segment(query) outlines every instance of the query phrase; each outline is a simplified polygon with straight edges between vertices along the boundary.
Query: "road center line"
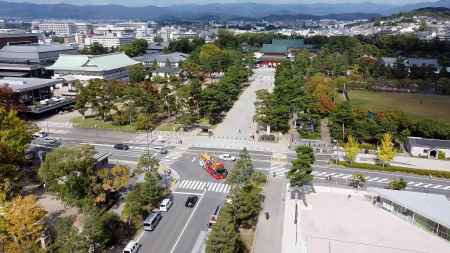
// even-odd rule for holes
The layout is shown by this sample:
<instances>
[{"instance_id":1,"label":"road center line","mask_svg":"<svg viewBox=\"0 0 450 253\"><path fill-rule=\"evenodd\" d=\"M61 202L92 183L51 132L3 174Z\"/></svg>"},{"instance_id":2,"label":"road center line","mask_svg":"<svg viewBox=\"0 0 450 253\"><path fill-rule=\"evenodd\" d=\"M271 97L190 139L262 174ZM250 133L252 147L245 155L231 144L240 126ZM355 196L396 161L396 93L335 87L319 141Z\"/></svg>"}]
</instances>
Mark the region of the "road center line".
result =
<instances>
[{"instance_id":1,"label":"road center line","mask_svg":"<svg viewBox=\"0 0 450 253\"><path fill-rule=\"evenodd\" d=\"M173 246L170 252L171 253L173 253L175 250L178 244L181 239L182 236L190 222L197 209L200 205L203 199L204 195L202 194L199 201L198 202L188 219L182 230Z\"/></svg>"}]
</instances>

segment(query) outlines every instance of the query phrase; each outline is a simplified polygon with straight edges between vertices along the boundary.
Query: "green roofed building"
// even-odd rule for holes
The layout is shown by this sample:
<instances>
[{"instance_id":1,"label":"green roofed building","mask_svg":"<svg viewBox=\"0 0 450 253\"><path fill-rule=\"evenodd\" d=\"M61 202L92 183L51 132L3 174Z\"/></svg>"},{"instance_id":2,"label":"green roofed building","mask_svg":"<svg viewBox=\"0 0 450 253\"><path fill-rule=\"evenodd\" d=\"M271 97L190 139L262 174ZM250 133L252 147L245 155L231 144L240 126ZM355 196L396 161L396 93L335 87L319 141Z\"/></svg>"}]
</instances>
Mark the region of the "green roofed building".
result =
<instances>
[{"instance_id":1,"label":"green roofed building","mask_svg":"<svg viewBox=\"0 0 450 253\"><path fill-rule=\"evenodd\" d=\"M296 51L306 49L310 49L313 47L310 45L306 45L303 39L273 39L271 44L264 44L260 51L255 55L259 65L266 66L276 66L282 61L290 59L294 57Z\"/></svg>"},{"instance_id":2,"label":"green roofed building","mask_svg":"<svg viewBox=\"0 0 450 253\"><path fill-rule=\"evenodd\" d=\"M122 53L111 53L113 54L97 55L60 55L57 61L46 69L54 71L53 78L60 78L69 81L75 80L86 81L93 79L118 80L129 80L129 69L132 65L141 64Z\"/></svg>"}]
</instances>

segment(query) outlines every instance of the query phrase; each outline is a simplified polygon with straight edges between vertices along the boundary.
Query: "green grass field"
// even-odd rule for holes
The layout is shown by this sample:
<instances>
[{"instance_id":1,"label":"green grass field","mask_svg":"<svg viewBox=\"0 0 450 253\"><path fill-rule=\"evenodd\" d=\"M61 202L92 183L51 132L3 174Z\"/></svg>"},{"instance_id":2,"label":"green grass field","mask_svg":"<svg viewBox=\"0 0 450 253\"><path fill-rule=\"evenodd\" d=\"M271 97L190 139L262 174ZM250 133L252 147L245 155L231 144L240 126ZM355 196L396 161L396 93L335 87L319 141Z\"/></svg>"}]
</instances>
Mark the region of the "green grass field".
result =
<instances>
[{"instance_id":1,"label":"green grass field","mask_svg":"<svg viewBox=\"0 0 450 253\"><path fill-rule=\"evenodd\" d=\"M350 92L349 97L353 106L376 112L382 111L395 110L402 111L411 116L422 118L427 118L445 122L450 122L450 96L429 95L419 94L400 93L380 92L376 92L355 90Z\"/></svg>"}]
</instances>

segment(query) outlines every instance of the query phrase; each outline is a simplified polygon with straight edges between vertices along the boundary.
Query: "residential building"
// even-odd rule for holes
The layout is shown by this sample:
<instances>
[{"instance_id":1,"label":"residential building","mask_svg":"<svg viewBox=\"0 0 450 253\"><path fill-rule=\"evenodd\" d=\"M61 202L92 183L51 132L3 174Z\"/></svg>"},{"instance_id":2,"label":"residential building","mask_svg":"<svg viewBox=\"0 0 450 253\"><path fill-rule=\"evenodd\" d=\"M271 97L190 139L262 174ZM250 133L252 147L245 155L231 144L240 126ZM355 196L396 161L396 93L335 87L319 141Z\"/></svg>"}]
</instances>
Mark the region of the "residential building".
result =
<instances>
[{"instance_id":1,"label":"residential building","mask_svg":"<svg viewBox=\"0 0 450 253\"><path fill-rule=\"evenodd\" d=\"M72 98L58 97L54 96L54 90L57 86L62 84L62 80L37 78L28 78L6 77L0 79L0 87L9 88L14 95L15 104L19 105L18 110L25 113L39 114L60 109L71 105L75 102Z\"/></svg>"},{"instance_id":2,"label":"residential building","mask_svg":"<svg viewBox=\"0 0 450 253\"><path fill-rule=\"evenodd\" d=\"M61 55L55 63L46 69L54 71L54 75L53 78L60 78L69 81L77 80L84 81L88 81L94 79L117 80L129 80L129 67L140 63L121 53L111 53L113 54L99 55Z\"/></svg>"},{"instance_id":3,"label":"residential building","mask_svg":"<svg viewBox=\"0 0 450 253\"><path fill-rule=\"evenodd\" d=\"M417 137L408 137L407 141L406 146L407 151L413 156L420 157L432 158L437 159L440 152L444 154L445 158L450 158L450 140L429 139Z\"/></svg>"},{"instance_id":4,"label":"residential building","mask_svg":"<svg viewBox=\"0 0 450 253\"><path fill-rule=\"evenodd\" d=\"M93 32L93 25L89 23L75 23L76 27L76 31L77 33L81 33L87 35L91 35Z\"/></svg>"},{"instance_id":5,"label":"residential building","mask_svg":"<svg viewBox=\"0 0 450 253\"><path fill-rule=\"evenodd\" d=\"M445 195L425 193L409 191L400 191L377 188L368 188L368 191L374 205L394 214L406 221L413 224L450 242L450 202Z\"/></svg>"},{"instance_id":6,"label":"residential building","mask_svg":"<svg viewBox=\"0 0 450 253\"><path fill-rule=\"evenodd\" d=\"M135 36L125 35L125 36L114 34L109 34L105 35L97 35L93 36L90 38L86 38L84 42L89 41L88 43L85 43L85 45L91 45L94 43L98 43L105 47L110 48L117 48L121 46L126 44L130 44L135 40Z\"/></svg>"},{"instance_id":7,"label":"residential building","mask_svg":"<svg viewBox=\"0 0 450 253\"><path fill-rule=\"evenodd\" d=\"M155 62L156 62L159 67L180 67L181 63L185 61L185 60L191 55L178 52L177 52L167 54L161 53L150 53L140 56L133 58L135 60L141 62L146 66L148 67L152 67Z\"/></svg>"},{"instance_id":8,"label":"residential building","mask_svg":"<svg viewBox=\"0 0 450 253\"><path fill-rule=\"evenodd\" d=\"M61 36L71 35L76 33L77 31L77 25L73 23L67 22L50 22L46 23L40 23L38 26L40 31L46 33L53 33L54 35Z\"/></svg>"},{"instance_id":9,"label":"residential building","mask_svg":"<svg viewBox=\"0 0 450 253\"><path fill-rule=\"evenodd\" d=\"M54 63L58 58L60 54L78 54L78 51L74 48L70 46L61 44L31 44L27 45L22 45L6 46L0 49L0 77L10 76L14 77L50 77L50 74L44 68Z\"/></svg>"},{"instance_id":10,"label":"residential building","mask_svg":"<svg viewBox=\"0 0 450 253\"><path fill-rule=\"evenodd\" d=\"M13 31L10 30L6 31L0 31L0 49L5 46L7 45L11 45L26 44L38 43L39 39L39 35L37 34L21 32L22 31Z\"/></svg>"}]
</instances>

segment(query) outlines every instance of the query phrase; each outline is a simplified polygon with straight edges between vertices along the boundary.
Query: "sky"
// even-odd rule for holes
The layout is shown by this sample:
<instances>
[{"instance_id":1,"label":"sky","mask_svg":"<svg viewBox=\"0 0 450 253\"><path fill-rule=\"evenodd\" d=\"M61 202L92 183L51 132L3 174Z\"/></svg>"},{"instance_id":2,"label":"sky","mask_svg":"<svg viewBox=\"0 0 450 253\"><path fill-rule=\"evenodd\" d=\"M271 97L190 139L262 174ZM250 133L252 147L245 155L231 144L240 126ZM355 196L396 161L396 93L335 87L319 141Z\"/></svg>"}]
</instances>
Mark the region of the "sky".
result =
<instances>
[{"instance_id":1,"label":"sky","mask_svg":"<svg viewBox=\"0 0 450 253\"><path fill-rule=\"evenodd\" d=\"M437 0L370 0L243 0L176 0L80 0L76 1L70 0L4 0L11 2L21 2L44 3L63 3L61 2L72 4L111 4L109 3L118 4L132 6L137 6L152 5L163 6L175 4L198 3L196 4L217 3L233 3L246 2L269 3L275 4L290 3L290 4L295 3L299 4L302 3L346 3L353 2L351 3L364 2L371 2L381 4L397 4L405 4L421 2L432 2Z\"/></svg>"}]
</instances>

